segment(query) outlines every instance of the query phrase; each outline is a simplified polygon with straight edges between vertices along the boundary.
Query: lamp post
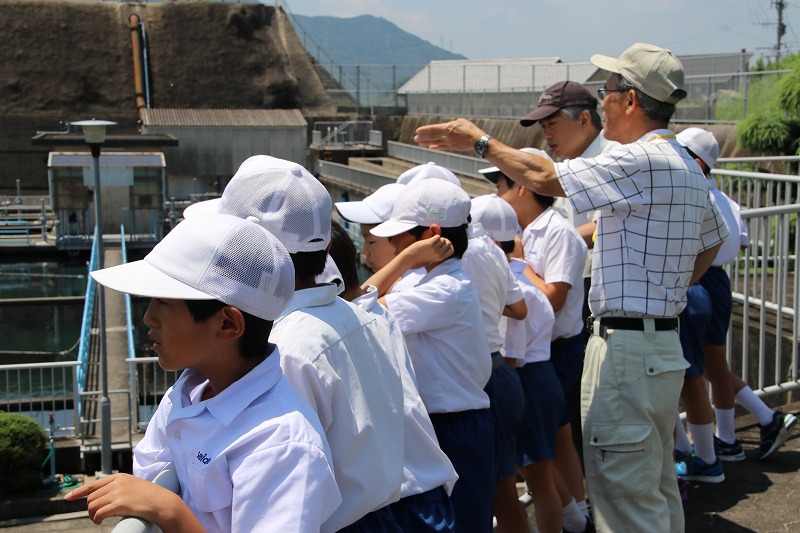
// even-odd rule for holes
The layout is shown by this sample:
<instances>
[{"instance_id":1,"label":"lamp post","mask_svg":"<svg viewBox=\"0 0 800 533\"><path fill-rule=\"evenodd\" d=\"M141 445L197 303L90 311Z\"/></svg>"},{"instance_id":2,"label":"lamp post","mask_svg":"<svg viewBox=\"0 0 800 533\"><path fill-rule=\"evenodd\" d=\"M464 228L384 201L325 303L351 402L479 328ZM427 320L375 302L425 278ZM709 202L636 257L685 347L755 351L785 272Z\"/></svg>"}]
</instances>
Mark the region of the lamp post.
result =
<instances>
[{"instance_id":1,"label":"lamp post","mask_svg":"<svg viewBox=\"0 0 800 533\"><path fill-rule=\"evenodd\" d=\"M100 404L101 426L101 470L100 475L104 476L112 474L111 440L111 408L108 393L108 381L105 312L104 290L102 286L97 285L100 350L101 396ZM100 167L99 162L101 147L105 140L105 131L107 126L114 126L115 122L91 119L71 123L82 127L85 141L90 147L93 160L94 178L94 205L96 224L98 269L102 269L104 265L103 231L101 203Z\"/></svg>"}]
</instances>

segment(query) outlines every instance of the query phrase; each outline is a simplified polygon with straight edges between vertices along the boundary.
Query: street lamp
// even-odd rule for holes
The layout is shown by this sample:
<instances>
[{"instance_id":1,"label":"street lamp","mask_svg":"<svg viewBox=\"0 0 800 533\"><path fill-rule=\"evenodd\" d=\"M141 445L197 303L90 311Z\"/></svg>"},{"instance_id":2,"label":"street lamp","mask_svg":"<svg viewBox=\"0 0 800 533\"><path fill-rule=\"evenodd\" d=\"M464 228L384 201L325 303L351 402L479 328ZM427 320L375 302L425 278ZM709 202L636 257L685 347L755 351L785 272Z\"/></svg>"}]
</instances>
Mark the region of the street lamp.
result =
<instances>
[{"instance_id":1,"label":"street lamp","mask_svg":"<svg viewBox=\"0 0 800 533\"><path fill-rule=\"evenodd\" d=\"M101 425L101 470L100 475L105 476L112 474L111 440L111 408L108 393L108 381L105 312L104 289L100 284L95 284L98 292L98 306L100 353L100 366L102 393L100 403ZM105 131L107 126L114 126L115 122L91 119L71 123L82 127L85 141L90 147L93 160L94 174L94 205L96 226L98 269L102 269L104 265L103 231L101 203L100 167L99 162L101 147L105 140Z\"/></svg>"}]
</instances>

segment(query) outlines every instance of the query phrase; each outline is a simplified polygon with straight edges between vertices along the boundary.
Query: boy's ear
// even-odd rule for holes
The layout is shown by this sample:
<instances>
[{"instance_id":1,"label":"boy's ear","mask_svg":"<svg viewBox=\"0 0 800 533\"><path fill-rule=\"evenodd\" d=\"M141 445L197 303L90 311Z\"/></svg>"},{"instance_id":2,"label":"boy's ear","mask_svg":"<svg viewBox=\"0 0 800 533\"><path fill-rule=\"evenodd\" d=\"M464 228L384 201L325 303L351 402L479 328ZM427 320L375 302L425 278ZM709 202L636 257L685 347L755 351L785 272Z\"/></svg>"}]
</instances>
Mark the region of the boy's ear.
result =
<instances>
[{"instance_id":1,"label":"boy's ear","mask_svg":"<svg viewBox=\"0 0 800 533\"><path fill-rule=\"evenodd\" d=\"M432 235L437 235L441 236L442 230L441 232L441 227L437 224L433 224L429 227L429 231L430 231Z\"/></svg>"},{"instance_id":2,"label":"boy's ear","mask_svg":"<svg viewBox=\"0 0 800 533\"><path fill-rule=\"evenodd\" d=\"M237 339L243 335L245 328L245 320L243 314L238 308L230 306L225 306L219 310L219 317L217 333L217 338L221 341L225 342Z\"/></svg>"}]
</instances>

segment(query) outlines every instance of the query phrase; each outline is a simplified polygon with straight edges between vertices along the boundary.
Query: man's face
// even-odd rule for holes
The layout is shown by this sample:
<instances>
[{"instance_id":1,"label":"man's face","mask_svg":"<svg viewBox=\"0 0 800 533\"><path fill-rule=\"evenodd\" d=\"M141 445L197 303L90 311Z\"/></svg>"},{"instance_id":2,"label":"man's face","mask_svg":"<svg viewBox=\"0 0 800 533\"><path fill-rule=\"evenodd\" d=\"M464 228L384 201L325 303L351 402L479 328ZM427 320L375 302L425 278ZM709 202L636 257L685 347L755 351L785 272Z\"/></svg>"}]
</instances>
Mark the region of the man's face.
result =
<instances>
[{"instance_id":1,"label":"man's face","mask_svg":"<svg viewBox=\"0 0 800 533\"><path fill-rule=\"evenodd\" d=\"M363 238L363 243L361 252L365 260L366 266L374 272L378 271L394 258L395 250L391 244L389 239L385 237L378 237L371 234L370 231L376 225L361 224L361 234Z\"/></svg>"},{"instance_id":2,"label":"man's face","mask_svg":"<svg viewBox=\"0 0 800 533\"><path fill-rule=\"evenodd\" d=\"M605 88L610 91L605 97L602 102L602 106L604 114L604 127L605 137L608 139L622 142L621 133L621 122L624 117L628 95L627 92L618 92L619 87L616 80L616 76L612 74L606 81Z\"/></svg>"},{"instance_id":3,"label":"man's face","mask_svg":"<svg viewBox=\"0 0 800 533\"><path fill-rule=\"evenodd\" d=\"M560 111L540 121L549 150L559 158L574 158L579 157L594 139L595 130L591 127L589 114L586 110L574 121ZM589 123L586 128L582 126L582 121L584 117Z\"/></svg>"}]
</instances>

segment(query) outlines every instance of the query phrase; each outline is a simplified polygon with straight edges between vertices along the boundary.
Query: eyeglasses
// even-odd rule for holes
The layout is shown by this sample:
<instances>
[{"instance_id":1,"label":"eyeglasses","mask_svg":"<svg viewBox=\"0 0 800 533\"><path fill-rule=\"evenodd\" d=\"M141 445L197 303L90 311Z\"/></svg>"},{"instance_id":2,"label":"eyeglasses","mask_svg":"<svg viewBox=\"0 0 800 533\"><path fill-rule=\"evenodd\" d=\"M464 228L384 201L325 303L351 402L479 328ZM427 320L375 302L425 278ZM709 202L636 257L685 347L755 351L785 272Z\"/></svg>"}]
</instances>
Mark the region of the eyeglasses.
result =
<instances>
[{"instance_id":1,"label":"eyeglasses","mask_svg":"<svg viewBox=\"0 0 800 533\"><path fill-rule=\"evenodd\" d=\"M627 92L629 89L623 89L619 88L615 89L610 89L606 87L602 87L597 89L600 100L604 100L607 95L613 93L620 93Z\"/></svg>"}]
</instances>

